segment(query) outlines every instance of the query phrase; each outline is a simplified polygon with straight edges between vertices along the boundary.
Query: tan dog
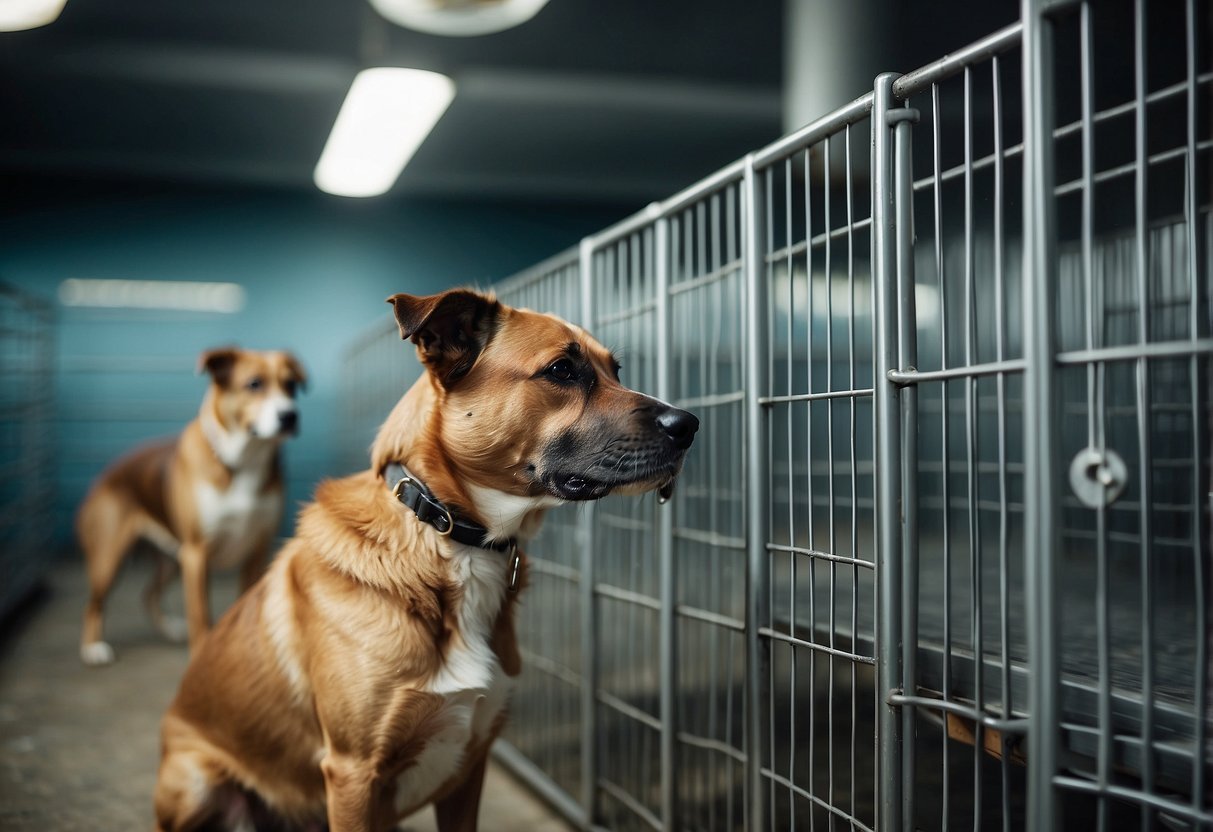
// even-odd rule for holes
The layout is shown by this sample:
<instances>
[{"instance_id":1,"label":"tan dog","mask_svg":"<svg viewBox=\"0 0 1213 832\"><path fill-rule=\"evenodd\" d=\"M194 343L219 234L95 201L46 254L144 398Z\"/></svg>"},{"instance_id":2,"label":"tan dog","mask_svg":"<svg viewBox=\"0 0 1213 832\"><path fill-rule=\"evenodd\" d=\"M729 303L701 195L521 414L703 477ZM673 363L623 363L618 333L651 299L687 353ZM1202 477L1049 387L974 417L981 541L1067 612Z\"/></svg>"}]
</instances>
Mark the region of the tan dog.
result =
<instances>
[{"instance_id":1,"label":"tan dog","mask_svg":"<svg viewBox=\"0 0 1213 832\"><path fill-rule=\"evenodd\" d=\"M391 297L402 336L413 340L427 371L393 409L373 445L370 471L319 485L314 502L302 511L296 532L261 581L228 612L194 656L162 725L162 758L154 801L158 829L294 829L383 830L432 801L442 832L475 829L487 751L502 725L512 679L521 670L513 623L516 590L525 577L516 541L537 531L543 511L562 502L670 486L699 425L694 416L621 386L612 355L585 332L552 316L510 308L475 292L458 290L430 297Z\"/></svg>"},{"instance_id":2,"label":"tan dog","mask_svg":"<svg viewBox=\"0 0 1213 832\"><path fill-rule=\"evenodd\" d=\"M259 352L226 348L203 353L198 368L210 374L211 383L198 415L179 436L140 448L119 459L103 472L87 494L77 516L77 534L85 556L90 588L81 641L81 660L90 665L113 662L114 650L102 638L103 604L124 559L137 539L145 539L163 554L144 596L148 611L156 627L173 641L188 637L193 648L209 626L207 570L242 565L242 582L246 588L260 575L282 515L283 497L278 451L283 438L298 431L295 390L307 382L304 370L294 357L284 352ZM183 579L186 621L169 617L161 611L161 592L179 570Z\"/></svg>"}]
</instances>

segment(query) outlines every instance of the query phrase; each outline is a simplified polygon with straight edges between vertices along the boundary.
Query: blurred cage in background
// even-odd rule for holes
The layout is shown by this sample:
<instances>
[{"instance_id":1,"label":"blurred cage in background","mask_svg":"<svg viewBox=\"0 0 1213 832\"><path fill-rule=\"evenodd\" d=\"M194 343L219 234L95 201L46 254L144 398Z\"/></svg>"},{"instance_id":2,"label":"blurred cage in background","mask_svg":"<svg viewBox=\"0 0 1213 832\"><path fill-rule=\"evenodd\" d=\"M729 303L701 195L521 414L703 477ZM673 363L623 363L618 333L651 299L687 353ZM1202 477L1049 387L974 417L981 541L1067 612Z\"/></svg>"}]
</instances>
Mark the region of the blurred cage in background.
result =
<instances>
[{"instance_id":1,"label":"blurred cage in background","mask_svg":"<svg viewBox=\"0 0 1213 832\"><path fill-rule=\"evenodd\" d=\"M619 829L1213 829L1210 577L1211 178L1213 59L1209 2L1026 3L1022 21L910 74L880 76L872 92L496 288L503 302L553 312L585 326L622 356L625 382L697 413L703 425L669 507L638 497L552 511L529 551L533 580L522 601L520 635L526 663L498 757L579 826ZM400 392L396 327L382 326L351 351L352 407L367 424L381 422Z\"/></svg>"},{"instance_id":2,"label":"blurred cage in background","mask_svg":"<svg viewBox=\"0 0 1213 832\"><path fill-rule=\"evenodd\" d=\"M53 313L49 303L0 282L0 577L0 618L10 613L51 564L54 460L52 455L54 342Z\"/></svg>"}]
</instances>

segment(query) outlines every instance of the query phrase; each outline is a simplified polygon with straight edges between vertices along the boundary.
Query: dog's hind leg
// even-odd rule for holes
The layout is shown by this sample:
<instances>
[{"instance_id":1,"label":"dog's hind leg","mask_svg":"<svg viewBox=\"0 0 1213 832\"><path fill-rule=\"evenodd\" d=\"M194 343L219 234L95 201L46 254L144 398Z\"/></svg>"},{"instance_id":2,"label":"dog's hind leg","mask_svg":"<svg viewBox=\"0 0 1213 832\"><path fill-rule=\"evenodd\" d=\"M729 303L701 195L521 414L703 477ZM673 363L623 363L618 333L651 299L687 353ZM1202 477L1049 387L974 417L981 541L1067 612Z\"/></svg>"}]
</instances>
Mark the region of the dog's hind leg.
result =
<instances>
[{"instance_id":1,"label":"dog's hind leg","mask_svg":"<svg viewBox=\"0 0 1213 832\"><path fill-rule=\"evenodd\" d=\"M84 615L80 651L81 659L88 665L102 665L114 661L114 650L103 639L103 607L120 566L139 533L137 520L129 512L121 498L109 492L102 491L90 495L81 510L77 526L80 544L84 552L89 583L89 596Z\"/></svg>"}]
</instances>

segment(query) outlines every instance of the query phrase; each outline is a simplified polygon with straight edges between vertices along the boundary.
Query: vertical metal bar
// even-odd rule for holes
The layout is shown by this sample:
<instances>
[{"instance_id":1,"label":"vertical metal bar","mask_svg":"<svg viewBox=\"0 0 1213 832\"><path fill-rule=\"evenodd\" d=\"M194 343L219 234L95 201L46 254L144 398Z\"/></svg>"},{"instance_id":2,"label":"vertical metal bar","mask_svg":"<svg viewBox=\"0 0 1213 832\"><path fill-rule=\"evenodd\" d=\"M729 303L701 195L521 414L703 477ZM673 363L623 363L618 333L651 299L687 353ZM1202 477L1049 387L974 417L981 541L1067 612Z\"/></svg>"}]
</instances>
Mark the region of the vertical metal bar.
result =
<instances>
[{"instance_id":1,"label":"vertical metal bar","mask_svg":"<svg viewBox=\"0 0 1213 832\"><path fill-rule=\"evenodd\" d=\"M1152 560L1152 457L1150 427L1151 406L1149 360L1141 356L1137 361L1136 398L1138 438L1139 504L1142 693L1141 764L1143 792L1154 793L1155 752L1154 741L1154 640ZM1136 266L1139 309L1138 314L1138 339L1143 348L1149 341L1149 292L1148 181L1147 112L1146 21L1144 0L1134 0L1135 137ZM1146 831L1153 821L1153 809L1144 801L1141 805L1141 828Z\"/></svg>"},{"instance_id":2,"label":"vertical metal bar","mask_svg":"<svg viewBox=\"0 0 1213 832\"><path fill-rule=\"evenodd\" d=\"M944 655L942 670L942 696L945 701L952 700L951 666L952 661L951 588L952 584L951 553L951 522L949 438L949 389L947 380L940 383L940 448L942 509L941 513L943 585L942 636ZM945 369L949 366L948 339L949 314L947 276L945 265L943 229L941 144L942 138L940 95L938 83L933 83L931 89L934 246L938 285L940 333L940 366ZM945 720L941 727L941 829L947 832L950 828L950 741Z\"/></svg>"},{"instance_id":3,"label":"vertical metal bar","mask_svg":"<svg viewBox=\"0 0 1213 832\"><path fill-rule=\"evenodd\" d=\"M743 231L742 252L744 261L745 293L746 382L745 387L746 426L747 544L748 554L746 632L747 682L746 758L747 766L747 815L750 829L757 830L765 828L766 813L763 798L763 750L764 704L767 700L769 658L759 630L769 622L769 566L767 552L768 485L765 465L759 463L767 457L767 414L759 399L767 383L765 266L762 245L766 216L760 211L763 204L763 184L755 170L752 155L745 160L742 200Z\"/></svg>"},{"instance_id":4,"label":"vertical metal bar","mask_svg":"<svg viewBox=\"0 0 1213 832\"><path fill-rule=\"evenodd\" d=\"M1010 719L1012 711L1011 693L1010 604L1010 578L1009 549L1006 373L996 375L998 456L999 530L999 568L1001 683L1000 687L1003 719ZM1000 59L995 55L991 61L992 83L992 111L994 167L993 226L993 251L996 358L999 362L1004 360L1006 351L1004 281L1004 148L1002 130L1002 101ZM1001 777L1001 813L1004 832L1010 832L1012 822L1011 801L1010 751L1005 733L1002 740L1000 765Z\"/></svg>"},{"instance_id":5,"label":"vertical metal bar","mask_svg":"<svg viewBox=\"0 0 1213 832\"><path fill-rule=\"evenodd\" d=\"M581 511L578 529L580 552L579 564L581 620L581 662L582 684L580 704L581 708L581 757L582 787L581 801L588 829L599 820L597 799L598 767L597 747L598 743L596 694L598 686L598 613L595 595L594 544L594 526L595 504L589 501ZM579 272L581 295L580 313L582 326L592 331L594 326L593 271L593 240L588 237L581 241L579 251Z\"/></svg>"},{"instance_id":6,"label":"vertical metal bar","mask_svg":"<svg viewBox=\"0 0 1213 832\"><path fill-rule=\"evenodd\" d=\"M970 634L974 663L974 703L978 711L984 710L984 636L982 554L980 522L980 493L977 473L978 447L977 377L964 379L966 432L966 464L970 573ZM964 90L964 174L965 326L965 364L971 366L978 360L976 338L976 291L974 269L972 68L966 66L963 74ZM973 832L980 832L983 794L982 757L984 753L984 727L975 722L973 749Z\"/></svg>"},{"instance_id":7,"label":"vertical metal bar","mask_svg":"<svg viewBox=\"0 0 1213 832\"><path fill-rule=\"evenodd\" d=\"M918 609L919 573L917 476L918 470L917 421L917 386L909 385L901 390L901 497L903 502L901 514L902 598L902 686L906 694L916 694L916 663L918 643ZM898 332L897 365L900 370L917 367L917 321L915 299L912 139L912 126L919 118L916 110L890 110L898 119L894 128L895 219L897 243L897 308ZM902 714L902 735L903 829L916 829L914 800L916 772L915 720L916 708L904 704Z\"/></svg>"},{"instance_id":8,"label":"vertical metal bar","mask_svg":"<svg viewBox=\"0 0 1213 832\"><path fill-rule=\"evenodd\" d=\"M1023 302L1025 378L1024 403L1025 600L1029 649L1029 744L1032 756L1029 766L1027 828L1044 832L1056 828L1058 817L1053 785L1058 753L1058 661L1056 637L1057 610L1054 555L1058 550L1055 508L1058 504L1056 407L1054 352L1054 290L1057 267L1053 187L1053 25L1043 12L1048 0L1022 0L1023 52L1024 217Z\"/></svg>"},{"instance_id":9,"label":"vertical metal bar","mask_svg":"<svg viewBox=\"0 0 1213 832\"><path fill-rule=\"evenodd\" d=\"M657 507L660 608L659 639L660 707L661 734L660 742L661 790L660 803L663 828L669 830L676 828L676 771L675 740L677 731L675 707L675 693L677 689L675 566L673 552L673 518L674 502ZM658 398L667 402L671 400L670 361L671 332L669 294L669 228L667 219L663 217L656 220L654 248L656 335L656 387Z\"/></svg>"},{"instance_id":10,"label":"vertical metal bar","mask_svg":"<svg viewBox=\"0 0 1213 832\"><path fill-rule=\"evenodd\" d=\"M898 830L902 828L901 715L886 699L901 688L901 549L900 390L888 380L888 371L897 368L897 339L896 231L894 209L893 153L888 115L893 103L892 84L897 75L888 72L876 78L872 114L872 238L873 312L875 327L874 372L876 511L877 560L875 574L878 597L876 637L877 683L880 705L877 723L879 767L876 821L878 830Z\"/></svg>"},{"instance_id":11,"label":"vertical metal bar","mask_svg":"<svg viewBox=\"0 0 1213 832\"><path fill-rule=\"evenodd\" d=\"M1192 543L1196 620L1196 657L1194 677L1194 749L1205 749L1207 728L1205 713L1209 686L1201 676L1209 665L1206 588L1207 576L1206 553L1203 543L1202 501L1200 492L1201 472L1207 435L1202 426L1207 396L1207 378L1201 379L1199 357L1194 354L1189 360L1189 382L1191 391L1192 467ZM1197 119L1198 115L1197 46L1195 0L1185 0L1187 98L1186 103L1186 189L1185 212L1190 296L1189 337L1194 340L1200 337L1200 256L1197 229L1200 218L1198 195ZM1205 803L1205 757L1199 751L1193 755L1192 801L1194 810L1203 810Z\"/></svg>"}]
</instances>

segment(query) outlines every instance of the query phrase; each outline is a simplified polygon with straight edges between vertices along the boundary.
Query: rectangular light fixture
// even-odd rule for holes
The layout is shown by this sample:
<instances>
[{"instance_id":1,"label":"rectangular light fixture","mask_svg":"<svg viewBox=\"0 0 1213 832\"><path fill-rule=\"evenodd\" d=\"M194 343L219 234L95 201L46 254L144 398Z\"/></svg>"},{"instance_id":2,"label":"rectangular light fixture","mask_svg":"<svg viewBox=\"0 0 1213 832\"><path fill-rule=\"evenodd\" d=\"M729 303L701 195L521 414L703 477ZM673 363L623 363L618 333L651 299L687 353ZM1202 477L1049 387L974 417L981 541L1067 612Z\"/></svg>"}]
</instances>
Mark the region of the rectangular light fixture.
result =
<instances>
[{"instance_id":1,"label":"rectangular light fixture","mask_svg":"<svg viewBox=\"0 0 1213 832\"><path fill-rule=\"evenodd\" d=\"M67 0L0 0L0 31L23 31L50 24L58 18Z\"/></svg>"},{"instance_id":2,"label":"rectangular light fixture","mask_svg":"<svg viewBox=\"0 0 1213 832\"><path fill-rule=\"evenodd\" d=\"M73 278L62 281L58 290L59 301L65 306L99 308L114 308L208 312L230 314L240 311L244 306L245 294L243 287L234 283L193 281L107 279L84 279Z\"/></svg>"},{"instance_id":3,"label":"rectangular light fixture","mask_svg":"<svg viewBox=\"0 0 1213 832\"><path fill-rule=\"evenodd\" d=\"M363 70L355 78L337 117L314 173L314 181L321 190L338 196L369 197L387 192L454 98L455 87L451 79L438 73L406 68L380 67Z\"/></svg>"}]
</instances>

